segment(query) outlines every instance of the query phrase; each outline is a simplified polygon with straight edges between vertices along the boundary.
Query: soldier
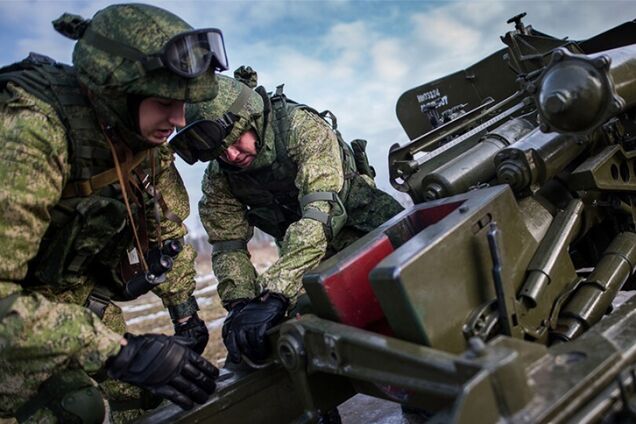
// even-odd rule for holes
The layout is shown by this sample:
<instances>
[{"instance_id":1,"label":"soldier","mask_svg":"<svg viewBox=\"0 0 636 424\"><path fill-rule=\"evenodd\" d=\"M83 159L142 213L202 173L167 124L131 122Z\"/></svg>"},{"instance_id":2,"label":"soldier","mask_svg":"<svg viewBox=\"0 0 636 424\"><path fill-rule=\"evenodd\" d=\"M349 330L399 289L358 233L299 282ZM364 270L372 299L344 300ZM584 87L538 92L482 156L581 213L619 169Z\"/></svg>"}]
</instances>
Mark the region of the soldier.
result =
<instances>
[{"instance_id":1,"label":"soldier","mask_svg":"<svg viewBox=\"0 0 636 424\"><path fill-rule=\"evenodd\" d=\"M219 282L218 291L224 306L229 311L222 332L230 361L238 364L242 355L253 361L263 360L269 354L264 332L284 319L294 308L302 289L301 281L303 274L402 210L398 202L374 186L374 170L369 165L364 152L365 140L355 140L353 151L335 129L335 118L329 112L319 113L310 107L288 100L280 87L274 95L268 95L262 87L252 90L249 86L229 77L219 76L219 96L212 101L194 106L187 114L190 125L176 135L171 144L187 162L212 159L203 178L203 197L199 204L200 216L213 247L212 264ZM280 257L269 269L257 276L246 247L254 226L273 236L280 247ZM255 76L249 68L239 68L236 75L254 87ZM333 127L325 120L330 115Z\"/></svg>"},{"instance_id":2,"label":"soldier","mask_svg":"<svg viewBox=\"0 0 636 424\"><path fill-rule=\"evenodd\" d=\"M104 394L115 422L133 420L143 408L155 407L162 396L185 408L205 401L214 389L218 370L192 350L202 353L208 339L207 327L198 317L194 289L193 249L180 243L186 231L182 221L189 214L187 193L173 163L173 154L165 142L176 126L185 125L185 103L212 99L218 90L214 71L228 69L222 35L217 29L195 30L178 17L162 9L146 5L125 4L106 7L89 20L67 13L53 23L57 31L76 40L72 68L37 54L0 70L0 206L0 397L0 416L31 422L102 422L105 415ZM151 290L160 297L171 315L177 336L126 334L122 312L111 300L131 300Z\"/></svg>"}]
</instances>

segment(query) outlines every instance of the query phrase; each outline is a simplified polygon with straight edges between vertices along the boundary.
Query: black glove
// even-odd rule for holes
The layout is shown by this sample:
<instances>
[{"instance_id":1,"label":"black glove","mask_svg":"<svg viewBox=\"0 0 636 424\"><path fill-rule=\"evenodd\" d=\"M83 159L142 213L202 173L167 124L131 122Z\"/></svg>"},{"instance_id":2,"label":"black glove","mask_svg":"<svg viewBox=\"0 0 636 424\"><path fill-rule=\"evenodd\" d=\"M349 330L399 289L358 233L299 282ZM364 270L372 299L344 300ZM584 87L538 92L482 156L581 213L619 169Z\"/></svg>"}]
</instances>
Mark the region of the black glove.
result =
<instances>
[{"instance_id":1,"label":"black glove","mask_svg":"<svg viewBox=\"0 0 636 424\"><path fill-rule=\"evenodd\" d=\"M224 340L231 360L236 363L240 362L240 354L244 355L252 361L261 362L268 356L270 348L265 337L267 330L275 326L283 320L289 301L282 295L275 293L267 292L249 301L232 319L228 333Z\"/></svg>"},{"instance_id":2,"label":"black glove","mask_svg":"<svg viewBox=\"0 0 636 424\"><path fill-rule=\"evenodd\" d=\"M180 337L171 337L163 335L151 334L137 336L126 334L127 345L123 346L117 355L109 358L106 363L106 370L109 377L129 383L143 388L158 396L168 399L184 409L190 409L194 402L201 404L205 402L215 389L215 380L219 373L217 368L212 365L206 360L191 350L189 341Z\"/></svg>"},{"instance_id":3,"label":"black glove","mask_svg":"<svg viewBox=\"0 0 636 424\"><path fill-rule=\"evenodd\" d=\"M192 350L199 354L202 354L209 340L209 333L204 321L199 318L196 312L186 321L181 323L173 321L174 325L175 335L189 339L192 341Z\"/></svg>"},{"instance_id":4,"label":"black glove","mask_svg":"<svg viewBox=\"0 0 636 424\"><path fill-rule=\"evenodd\" d=\"M229 308L229 311L224 321L222 329L222 337L225 345L228 351L229 358L232 362L239 363L240 361L240 353L237 349L235 343L230 349L230 339L231 328L233 320L240 311L248 304L248 300L244 299L240 299L232 302L232 304Z\"/></svg>"}]
</instances>

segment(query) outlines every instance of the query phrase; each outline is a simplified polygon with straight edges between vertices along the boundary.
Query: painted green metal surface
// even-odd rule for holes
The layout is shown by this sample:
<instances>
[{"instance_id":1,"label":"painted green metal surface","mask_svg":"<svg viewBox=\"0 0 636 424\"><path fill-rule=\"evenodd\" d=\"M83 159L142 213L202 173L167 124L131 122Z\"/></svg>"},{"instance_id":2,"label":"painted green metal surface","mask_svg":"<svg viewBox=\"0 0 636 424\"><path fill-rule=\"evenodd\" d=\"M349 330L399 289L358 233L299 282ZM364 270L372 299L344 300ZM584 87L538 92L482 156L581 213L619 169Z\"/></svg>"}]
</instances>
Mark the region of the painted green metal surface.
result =
<instances>
[{"instance_id":1,"label":"painted green metal surface","mask_svg":"<svg viewBox=\"0 0 636 424\"><path fill-rule=\"evenodd\" d=\"M392 148L389 157L391 184L410 195L415 204L306 274L303 282L313 305L312 313L286 321L271 334L274 351L267 367L242 377L224 377L214 398L194 411L183 412L169 406L154 412L143 422L317 422L320 413L336 406L358 392L428 411L432 423L503 423L636 423L636 296L615 308L620 289L636 287L636 22L629 22L579 43L553 38L524 25L520 14L509 21L516 27L502 38L507 48L462 71L407 91L398 102L398 117L412 141Z\"/></svg>"}]
</instances>

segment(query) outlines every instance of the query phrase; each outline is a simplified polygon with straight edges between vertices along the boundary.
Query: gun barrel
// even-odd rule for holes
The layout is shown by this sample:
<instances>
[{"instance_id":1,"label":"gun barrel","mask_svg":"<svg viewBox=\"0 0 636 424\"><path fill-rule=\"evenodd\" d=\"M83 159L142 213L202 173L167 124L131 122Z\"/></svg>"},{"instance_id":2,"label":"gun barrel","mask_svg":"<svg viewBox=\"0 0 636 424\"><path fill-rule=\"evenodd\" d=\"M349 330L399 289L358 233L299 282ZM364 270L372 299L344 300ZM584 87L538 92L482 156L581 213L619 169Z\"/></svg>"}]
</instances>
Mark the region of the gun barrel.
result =
<instances>
[{"instance_id":1,"label":"gun barrel","mask_svg":"<svg viewBox=\"0 0 636 424\"><path fill-rule=\"evenodd\" d=\"M479 143L455 158L444 164L424 178L422 183L425 200L432 200L463 192L480 183L486 183L495 177L495 168L493 162L494 155L505 147L513 144L530 132L533 128L533 124L524 118L517 118L506 122L483 137Z\"/></svg>"},{"instance_id":2,"label":"gun barrel","mask_svg":"<svg viewBox=\"0 0 636 424\"><path fill-rule=\"evenodd\" d=\"M542 122L542 130L546 132L553 131L575 133L586 133L598 127L612 117L636 104L636 45L630 45L589 55L573 54L563 48L556 49L552 55L551 61L539 79L539 88L535 96L535 100Z\"/></svg>"}]
</instances>

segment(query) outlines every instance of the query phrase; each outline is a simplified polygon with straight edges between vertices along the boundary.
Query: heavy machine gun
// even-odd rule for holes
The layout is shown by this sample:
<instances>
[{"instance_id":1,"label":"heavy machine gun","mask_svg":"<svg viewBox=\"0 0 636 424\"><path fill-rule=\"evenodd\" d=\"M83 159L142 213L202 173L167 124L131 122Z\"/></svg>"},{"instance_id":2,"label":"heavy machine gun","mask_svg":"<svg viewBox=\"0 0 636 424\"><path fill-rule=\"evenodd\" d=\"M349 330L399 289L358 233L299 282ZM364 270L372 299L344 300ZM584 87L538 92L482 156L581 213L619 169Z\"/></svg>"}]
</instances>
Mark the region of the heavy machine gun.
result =
<instances>
[{"instance_id":1,"label":"heavy machine gun","mask_svg":"<svg viewBox=\"0 0 636 424\"><path fill-rule=\"evenodd\" d=\"M315 312L283 323L270 337L276 352L269 366L241 378L226 374L213 400L194 411L181 412L170 406L148 417L149 422L315 422L320 411L326 411L359 392L429 411L433 423L635 422L636 297L615 308L618 290L633 285L636 257L636 23L631 21L581 43L553 38L524 25L520 15L509 20L516 28L501 38L508 47L465 70L405 92L398 102L397 114L411 141L391 148L389 159L391 184L410 195L416 204L305 275L304 285Z\"/></svg>"}]
</instances>

